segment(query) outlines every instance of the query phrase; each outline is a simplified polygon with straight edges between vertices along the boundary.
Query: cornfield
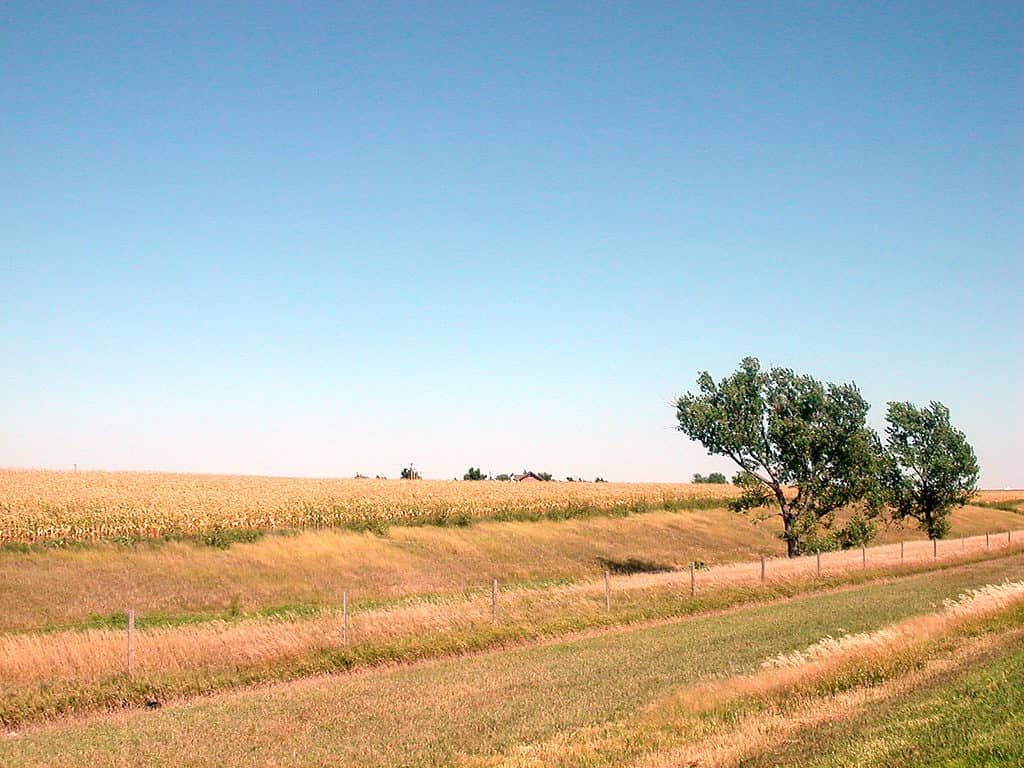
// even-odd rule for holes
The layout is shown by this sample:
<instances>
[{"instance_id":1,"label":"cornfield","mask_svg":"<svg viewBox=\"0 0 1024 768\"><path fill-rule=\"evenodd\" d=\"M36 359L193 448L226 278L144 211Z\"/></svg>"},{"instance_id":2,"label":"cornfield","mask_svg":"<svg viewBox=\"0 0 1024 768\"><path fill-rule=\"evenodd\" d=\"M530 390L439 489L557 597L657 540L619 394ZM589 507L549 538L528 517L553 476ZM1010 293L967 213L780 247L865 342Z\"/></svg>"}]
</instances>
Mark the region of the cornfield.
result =
<instances>
[{"instance_id":1,"label":"cornfield","mask_svg":"<svg viewBox=\"0 0 1024 768\"><path fill-rule=\"evenodd\" d=\"M288 530L314 528L363 527L372 529L393 524L460 524L479 519L540 519L669 508L711 506L737 494L731 486L671 484L463 481L279 478L271 477L198 475L156 473L64 472L36 470L0 470L0 543L192 536L227 530Z\"/></svg>"}]
</instances>

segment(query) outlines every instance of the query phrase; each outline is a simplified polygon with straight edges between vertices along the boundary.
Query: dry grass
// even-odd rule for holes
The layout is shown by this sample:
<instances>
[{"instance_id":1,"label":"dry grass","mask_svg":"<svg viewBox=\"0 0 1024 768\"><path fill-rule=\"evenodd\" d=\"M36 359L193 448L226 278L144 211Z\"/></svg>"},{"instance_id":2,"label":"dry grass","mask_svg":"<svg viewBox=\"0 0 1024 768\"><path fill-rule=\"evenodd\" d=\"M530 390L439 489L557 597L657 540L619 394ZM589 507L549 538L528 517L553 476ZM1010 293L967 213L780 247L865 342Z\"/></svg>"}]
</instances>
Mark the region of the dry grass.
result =
<instances>
[{"instance_id":1,"label":"dry grass","mask_svg":"<svg viewBox=\"0 0 1024 768\"><path fill-rule=\"evenodd\" d=\"M607 611L604 579L544 588L502 591L499 597L499 623L493 623L489 591L413 600L359 610L350 615L350 647L343 646L342 625L337 610L323 611L311 617L290 616L234 621L207 621L196 625L151 627L136 632L135 671L140 680L223 678L230 680L284 677L370 661L419 657L614 624L676 615L700 608L689 596L692 575L685 571L610 577L612 613ZM110 686L123 676L126 668L126 635L123 629L10 634L0 637L0 683L13 696L17 691L26 701L43 688ZM760 560L698 570L693 575L698 597L714 607L717 595L733 595L725 603L759 598ZM816 582L817 558L790 559L780 558L766 563L766 591L778 585L784 595ZM839 552L822 555L821 574L839 580L865 569L861 552ZM865 554L872 575L900 568L899 545L869 549ZM937 559L945 562L986 554L986 540L981 536L943 549ZM937 560L929 542L912 542L904 546L904 566L927 566ZM990 543L993 554L1007 551L1011 546L1005 537Z\"/></svg>"},{"instance_id":2,"label":"dry grass","mask_svg":"<svg viewBox=\"0 0 1024 768\"><path fill-rule=\"evenodd\" d=\"M757 711L784 726L790 713L803 712L811 729L823 720L813 718L816 707L825 711L836 694L903 676L909 668L888 666L888 655L881 654L883 678L861 677L838 665L839 678L798 674L798 667L764 670L762 660L809 646L844 626L852 633L869 633L930 610L933 603L1002 578L988 564L739 612L564 643L331 678L311 679L164 707L160 712L123 713L29 729L0 740L0 763L11 766L140 765L191 765L368 766L487 764L531 756L548 758L523 765L621 766L701 740L706 748L738 723L749 729L744 738L755 739ZM781 738L808 738L807 731L784 731L769 723L763 744L769 747ZM749 683L772 675L803 688L798 697L790 696L791 688ZM833 709L834 716L843 718L859 705ZM873 672L873 665L853 664L851 670ZM727 706L724 712L699 708L708 704ZM734 690L728 680L739 677Z\"/></svg>"},{"instance_id":3,"label":"dry grass","mask_svg":"<svg viewBox=\"0 0 1024 768\"><path fill-rule=\"evenodd\" d=\"M150 617L207 614L226 616L232 607L243 613L288 606L312 608L336 604L343 589L357 602L392 600L416 595L454 593L486 584L495 577L506 583L591 579L599 575L605 562L665 568L681 567L689 561L726 562L755 558L759 552L782 554L783 546L770 526L756 526L743 517L722 509L534 522L483 522L466 528L396 527L385 537L348 531L308 531L292 536L268 536L255 543L235 544L225 550L178 542L132 548L109 543L41 551L0 553L0 630L69 626L125 610L130 603Z\"/></svg>"},{"instance_id":4,"label":"dry grass","mask_svg":"<svg viewBox=\"0 0 1024 768\"><path fill-rule=\"evenodd\" d=\"M219 529L277 530L427 522L460 522L465 520L583 512L642 511L663 506L684 505L702 499L721 499L737 495L734 487L722 485L601 483L538 483L376 480L364 479L317 479L148 473L64 472L34 470L1 470L0 475L0 542L31 542L43 540L90 540L123 537L136 538L202 534Z\"/></svg>"}]
</instances>

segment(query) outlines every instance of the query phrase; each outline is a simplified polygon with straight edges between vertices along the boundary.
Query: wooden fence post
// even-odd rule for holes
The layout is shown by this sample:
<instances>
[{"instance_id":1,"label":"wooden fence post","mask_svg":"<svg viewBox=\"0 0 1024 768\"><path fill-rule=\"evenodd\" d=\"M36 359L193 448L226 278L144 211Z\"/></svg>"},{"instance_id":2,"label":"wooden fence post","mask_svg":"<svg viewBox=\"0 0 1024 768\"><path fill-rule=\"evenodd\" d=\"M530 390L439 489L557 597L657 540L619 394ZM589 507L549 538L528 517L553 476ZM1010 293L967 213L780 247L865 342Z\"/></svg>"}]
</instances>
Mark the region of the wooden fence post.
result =
<instances>
[{"instance_id":1,"label":"wooden fence post","mask_svg":"<svg viewBox=\"0 0 1024 768\"><path fill-rule=\"evenodd\" d=\"M497 603L498 581L495 577L492 582L492 621L497 622L497 609L498 611Z\"/></svg>"},{"instance_id":2,"label":"wooden fence post","mask_svg":"<svg viewBox=\"0 0 1024 768\"><path fill-rule=\"evenodd\" d=\"M933 559L937 559L937 539L933 539Z\"/></svg>"},{"instance_id":3,"label":"wooden fence post","mask_svg":"<svg viewBox=\"0 0 1024 768\"><path fill-rule=\"evenodd\" d=\"M609 571L605 569L604 576L606 610L610 612L610 580Z\"/></svg>"},{"instance_id":4,"label":"wooden fence post","mask_svg":"<svg viewBox=\"0 0 1024 768\"><path fill-rule=\"evenodd\" d=\"M760 580L763 585L766 580L766 559L763 553L760 557Z\"/></svg>"},{"instance_id":5,"label":"wooden fence post","mask_svg":"<svg viewBox=\"0 0 1024 768\"><path fill-rule=\"evenodd\" d=\"M695 564L691 560L690 567L690 592L691 596L695 596Z\"/></svg>"},{"instance_id":6,"label":"wooden fence post","mask_svg":"<svg viewBox=\"0 0 1024 768\"><path fill-rule=\"evenodd\" d=\"M904 542L901 538L900 543L900 564L903 565L904 561Z\"/></svg>"},{"instance_id":7,"label":"wooden fence post","mask_svg":"<svg viewBox=\"0 0 1024 768\"><path fill-rule=\"evenodd\" d=\"M862 568L866 568L866 545L862 545Z\"/></svg>"},{"instance_id":8,"label":"wooden fence post","mask_svg":"<svg viewBox=\"0 0 1024 768\"><path fill-rule=\"evenodd\" d=\"M135 610L129 608L127 618L128 629L127 648L127 665L129 678L134 677L135 665Z\"/></svg>"},{"instance_id":9,"label":"wooden fence post","mask_svg":"<svg viewBox=\"0 0 1024 768\"><path fill-rule=\"evenodd\" d=\"M990 541L989 537L990 537L989 533L986 533L986 549L987 551L990 547Z\"/></svg>"}]
</instances>

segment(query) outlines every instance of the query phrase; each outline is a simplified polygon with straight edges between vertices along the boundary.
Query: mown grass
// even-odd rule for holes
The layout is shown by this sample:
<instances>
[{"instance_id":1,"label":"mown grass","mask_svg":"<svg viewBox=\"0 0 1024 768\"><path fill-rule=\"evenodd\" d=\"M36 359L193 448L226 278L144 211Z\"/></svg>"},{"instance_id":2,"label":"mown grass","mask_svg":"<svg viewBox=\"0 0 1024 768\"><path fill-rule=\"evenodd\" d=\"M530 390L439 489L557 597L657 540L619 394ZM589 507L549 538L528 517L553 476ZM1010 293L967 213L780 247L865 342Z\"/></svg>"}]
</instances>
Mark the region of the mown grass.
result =
<instances>
[{"instance_id":1,"label":"mown grass","mask_svg":"<svg viewBox=\"0 0 1024 768\"><path fill-rule=\"evenodd\" d=\"M766 658L804 648L825 636L869 631L934 610L942 600L1010 574L1020 576L1020 564L980 564L839 592L664 625L491 654L372 671L362 675L311 679L148 712L110 716L94 722L57 724L0 740L0 765L174 765L213 765L346 766L453 765L490 756L529 754L529 749L565 733L569 742L604 724L629 719L681 686L753 673Z\"/></svg>"},{"instance_id":2,"label":"mown grass","mask_svg":"<svg viewBox=\"0 0 1024 768\"><path fill-rule=\"evenodd\" d=\"M854 716L821 725L788 743L784 749L772 749L743 761L750 768L844 768L851 765L882 768L895 765L931 768L941 766L1024 766L1024 654L1018 634L1013 645L1004 643L917 688L881 701Z\"/></svg>"}]
</instances>

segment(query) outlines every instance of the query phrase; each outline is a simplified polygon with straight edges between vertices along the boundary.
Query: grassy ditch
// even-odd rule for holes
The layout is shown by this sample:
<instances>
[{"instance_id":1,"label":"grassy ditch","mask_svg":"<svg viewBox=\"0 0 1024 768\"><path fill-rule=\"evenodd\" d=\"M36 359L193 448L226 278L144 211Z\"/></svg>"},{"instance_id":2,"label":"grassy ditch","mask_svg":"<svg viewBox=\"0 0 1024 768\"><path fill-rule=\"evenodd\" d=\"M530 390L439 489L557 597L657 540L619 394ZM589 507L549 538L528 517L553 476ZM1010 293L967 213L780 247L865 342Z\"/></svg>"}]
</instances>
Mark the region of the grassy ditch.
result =
<instances>
[{"instance_id":1,"label":"grassy ditch","mask_svg":"<svg viewBox=\"0 0 1024 768\"><path fill-rule=\"evenodd\" d=\"M684 720L661 715L695 700L690 693L740 678L739 693L749 693L749 681L762 674L764 661L804 651L827 637L870 633L941 610L942 601L1011 573L1006 564L985 563L827 594L669 624L420 665L373 670L361 675L309 679L162 709L45 726L0 740L0 762L6 766L179 765L183 754L191 765L273 764L277 766L340 765L381 766L446 765L623 765L621 757L654 756L671 751L691 724L711 736L736 725L751 713L796 706L798 698L774 700L771 686L756 691L754 697L701 696L702 706ZM1024 620L1019 611L946 633L933 632L911 658L913 663L882 668L837 666L804 681L803 700L839 695L924 671L930 658L946 653L953 663L959 663L948 637L976 638L1014 631ZM587 761L588 755L609 755L611 760Z\"/></svg>"},{"instance_id":2,"label":"grassy ditch","mask_svg":"<svg viewBox=\"0 0 1024 768\"><path fill-rule=\"evenodd\" d=\"M758 602L773 601L840 586L865 583L893 573L887 570L867 569L809 578L780 580L757 586L725 586L690 596L685 573L619 579L609 611L602 583L506 591L500 595L498 620L493 620L489 592L473 591L443 599L419 600L352 611L345 645L342 622L336 612L311 617L287 616L176 626L156 626L136 633L133 677L126 675L126 635L122 630L106 629L56 633L30 633L0 637L0 677L6 694L0 702L0 723L10 726L43 717L97 709L139 706L146 700L183 697L267 681L282 681L386 663L455 655L589 631L700 614ZM970 564L917 564L901 572L919 574L900 579L887 594L901 594L893 610L911 613L928 608L951 593L1022 573L1020 555Z\"/></svg>"}]
</instances>

